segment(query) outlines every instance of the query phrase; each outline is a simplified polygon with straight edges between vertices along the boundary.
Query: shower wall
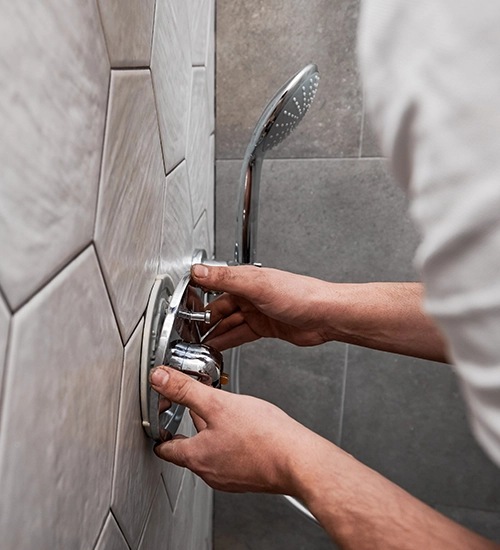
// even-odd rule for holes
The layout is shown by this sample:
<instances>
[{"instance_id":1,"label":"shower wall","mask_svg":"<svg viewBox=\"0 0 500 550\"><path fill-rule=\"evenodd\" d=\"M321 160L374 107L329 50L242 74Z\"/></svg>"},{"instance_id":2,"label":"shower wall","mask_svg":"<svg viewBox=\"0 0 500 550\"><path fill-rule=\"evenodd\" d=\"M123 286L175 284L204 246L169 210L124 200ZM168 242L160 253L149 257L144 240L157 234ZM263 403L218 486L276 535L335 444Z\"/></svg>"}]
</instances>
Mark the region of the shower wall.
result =
<instances>
[{"instance_id":1,"label":"shower wall","mask_svg":"<svg viewBox=\"0 0 500 550\"><path fill-rule=\"evenodd\" d=\"M214 0L51 0L47 1L2 2L0 9L0 110L0 352L1 409L0 444L0 540L2 549L206 550L212 547L212 490L190 472L158 460L141 426L138 383L143 317L155 276L168 272L176 282L189 267L195 248L214 252L214 73L215 9ZM195 431L189 416L185 413L180 432L189 435Z\"/></svg>"},{"instance_id":2,"label":"shower wall","mask_svg":"<svg viewBox=\"0 0 500 550\"><path fill-rule=\"evenodd\" d=\"M268 266L339 282L396 281L418 280L411 263L419 239L407 217L405 197L389 175L366 116L356 60L355 47L359 0L217 0L216 245L218 259L233 257L236 193L241 161L255 122L272 95L290 76L310 62L317 63L322 77L314 105L293 134L266 157L262 176L258 260ZM244 346L242 353L242 391L267 399L285 409L289 414L450 517L500 542L500 472L484 455L469 432L463 403L453 371L448 366L338 343L304 349L269 339ZM332 548L332 544L319 527L302 518L277 497L265 495L235 495L215 493L215 550L229 550L270 548L291 550Z\"/></svg>"}]
</instances>

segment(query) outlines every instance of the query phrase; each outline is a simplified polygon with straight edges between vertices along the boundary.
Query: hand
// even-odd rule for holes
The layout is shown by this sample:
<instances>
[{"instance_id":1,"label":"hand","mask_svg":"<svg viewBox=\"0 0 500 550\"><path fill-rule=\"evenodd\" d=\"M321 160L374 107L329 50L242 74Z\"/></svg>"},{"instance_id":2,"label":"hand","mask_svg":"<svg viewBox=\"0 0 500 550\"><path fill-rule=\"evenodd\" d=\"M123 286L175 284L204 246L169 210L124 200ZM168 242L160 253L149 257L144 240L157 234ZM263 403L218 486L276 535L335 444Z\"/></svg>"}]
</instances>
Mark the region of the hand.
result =
<instances>
[{"instance_id":1,"label":"hand","mask_svg":"<svg viewBox=\"0 0 500 550\"><path fill-rule=\"evenodd\" d=\"M231 394L205 385L174 369L162 366L152 371L150 377L151 386L169 401L179 403L191 409L190 413L198 433L189 439L182 435L175 435L173 439L156 446L155 453L161 458L183 467L189 468L215 489L233 492L256 492L297 494L293 471L299 456L309 456L317 447L335 447L295 421L278 408L264 401L248 396Z\"/></svg>"},{"instance_id":2,"label":"hand","mask_svg":"<svg viewBox=\"0 0 500 550\"><path fill-rule=\"evenodd\" d=\"M324 307L325 300L332 292L332 285L320 280L272 269L249 266L223 267L213 267L202 265L194 265L191 272L192 280L206 290L221 291L225 293L212 302L209 307L212 312L212 325L219 323L205 341L220 351L263 337L273 337L283 339L300 346L309 346L321 344L329 340L325 330Z\"/></svg>"}]
</instances>

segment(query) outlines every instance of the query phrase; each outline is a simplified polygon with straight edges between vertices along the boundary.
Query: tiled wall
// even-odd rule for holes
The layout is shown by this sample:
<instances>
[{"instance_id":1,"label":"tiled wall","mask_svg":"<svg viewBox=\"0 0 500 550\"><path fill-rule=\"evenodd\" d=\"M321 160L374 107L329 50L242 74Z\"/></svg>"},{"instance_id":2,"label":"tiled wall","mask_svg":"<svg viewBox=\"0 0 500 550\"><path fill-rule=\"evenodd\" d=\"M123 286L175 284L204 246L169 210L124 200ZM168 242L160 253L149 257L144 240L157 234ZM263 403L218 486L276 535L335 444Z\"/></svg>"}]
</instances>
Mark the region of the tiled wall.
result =
<instances>
[{"instance_id":1,"label":"tiled wall","mask_svg":"<svg viewBox=\"0 0 500 550\"><path fill-rule=\"evenodd\" d=\"M141 426L138 381L143 316L156 274L167 272L176 280L189 268L192 252L198 247L213 252L214 64L214 0L49 0L28 2L4 2L0 10L0 268L0 379L1 383L0 468L0 545L2 549L205 550L211 548L212 492L198 477L156 458ZM181 432L192 435L194 426L186 413Z\"/></svg>"},{"instance_id":2,"label":"tiled wall","mask_svg":"<svg viewBox=\"0 0 500 550\"><path fill-rule=\"evenodd\" d=\"M419 239L406 215L405 197L388 174L363 109L363 97L356 67L355 42L359 0L289 0L217 0L216 248L219 259L232 257L236 191L243 154L255 123L265 105L284 81L309 62L317 63L322 77L313 108L293 134L279 147L267 154L262 174L258 259L265 265L339 282L418 280L411 261ZM303 349L270 339L245 346L242 355L242 391L266 398L436 508L477 531L500 541L500 471L489 462L470 434L455 377L449 366L335 343ZM293 550L333 548L325 534L274 496L215 494L215 550L229 550L269 548Z\"/></svg>"}]
</instances>

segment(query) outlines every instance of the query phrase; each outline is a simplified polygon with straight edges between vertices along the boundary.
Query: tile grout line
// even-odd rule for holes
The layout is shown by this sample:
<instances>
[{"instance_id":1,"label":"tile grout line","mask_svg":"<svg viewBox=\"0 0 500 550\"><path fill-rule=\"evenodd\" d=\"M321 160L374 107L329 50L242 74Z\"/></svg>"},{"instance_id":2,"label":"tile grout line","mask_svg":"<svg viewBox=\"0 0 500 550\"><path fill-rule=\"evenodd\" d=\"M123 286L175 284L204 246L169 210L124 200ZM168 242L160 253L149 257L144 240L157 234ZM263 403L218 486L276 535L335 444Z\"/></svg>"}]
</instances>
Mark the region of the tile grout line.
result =
<instances>
[{"instance_id":1,"label":"tile grout line","mask_svg":"<svg viewBox=\"0 0 500 550\"><path fill-rule=\"evenodd\" d=\"M266 163L270 161L288 161L286 162L295 161L340 161L344 162L355 161L359 161L363 162L365 161L382 160L386 161L388 158L381 156L363 157L359 157L353 156L355 157L266 157ZM235 161L242 162L243 158L233 157L235 158L216 158L215 161L218 162L230 162Z\"/></svg>"},{"instance_id":2,"label":"tile grout line","mask_svg":"<svg viewBox=\"0 0 500 550\"><path fill-rule=\"evenodd\" d=\"M346 389L347 370L348 364L348 358L349 344L346 344L344 360L343 379L342 385L341 402L340 408L339 429L337 441L337 445L341 448L344 416L345 399Z\"/></svg>"}]
</instances>

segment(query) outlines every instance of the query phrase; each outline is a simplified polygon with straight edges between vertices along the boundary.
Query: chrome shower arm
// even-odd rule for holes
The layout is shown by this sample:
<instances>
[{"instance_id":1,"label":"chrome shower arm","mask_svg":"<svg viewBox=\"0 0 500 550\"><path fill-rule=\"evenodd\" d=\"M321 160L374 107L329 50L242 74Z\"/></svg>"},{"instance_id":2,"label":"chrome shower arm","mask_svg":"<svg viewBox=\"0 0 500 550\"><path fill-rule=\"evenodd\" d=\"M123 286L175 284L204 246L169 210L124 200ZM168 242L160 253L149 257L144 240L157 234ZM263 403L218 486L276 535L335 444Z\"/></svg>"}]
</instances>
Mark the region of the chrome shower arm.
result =
<instances>
[{"instance_id":1,"label":"chrome shower arm","mask_svg":"<svg viewBox=\"0 0 500 550\"><path fill-rule=\"evenodd\" d=\"M240 176L236 229L234 259L236 264L253 264L256 260L258 216L260 185L260 177L264 156L261 152L247 151Z\"/></svg>"}]
</instances>

